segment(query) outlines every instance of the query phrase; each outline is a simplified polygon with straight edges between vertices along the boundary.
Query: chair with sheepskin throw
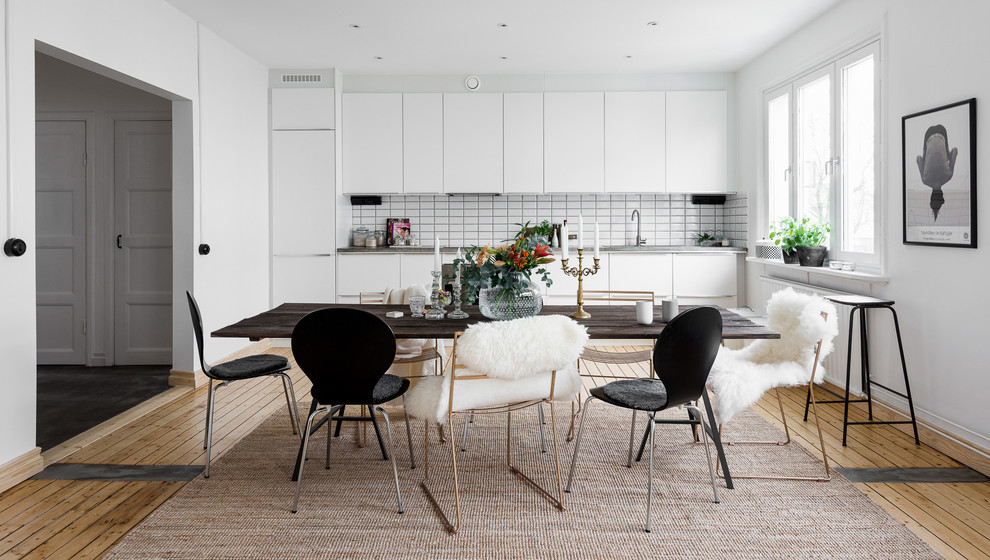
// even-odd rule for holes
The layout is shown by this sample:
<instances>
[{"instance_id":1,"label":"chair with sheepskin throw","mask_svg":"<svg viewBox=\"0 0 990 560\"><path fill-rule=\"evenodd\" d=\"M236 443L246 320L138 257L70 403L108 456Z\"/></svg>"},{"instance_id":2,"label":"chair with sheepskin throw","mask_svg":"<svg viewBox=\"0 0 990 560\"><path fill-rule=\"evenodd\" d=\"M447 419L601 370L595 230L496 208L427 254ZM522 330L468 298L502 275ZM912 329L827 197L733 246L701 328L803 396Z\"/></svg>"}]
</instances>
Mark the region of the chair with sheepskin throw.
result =
<instances>
[{"instance_id":1,"label":"chair with sheepskin throw","mask_svg":"<svg viewBox=\"0 0 990 560\"><path fill-rule=\"evenodd\" d=\"M452 424L454 414L468 415L503 413L507 415L507 460L510 470L537 488L559 509L563 510L563 495L554 407L554 402L570 402L578 393L582 383L575 364L589 338L585 327L564 316L546 315L499 322L475 323L462 332L455 334L451 366L443 377L423 379L408 395L407 410L411 416L440 424ZM511 451L511 412L542 403L549 404L554 458L557 476L556 492L552 493L537 484L512 464ZM461 524L457 462L453 438L448 438L452 464L456 515L454 523L438 508L448 530L456 534ZM427 484L429 477L429 461L427 452L422 487L434 504L438 504Z\"/></svg>"},{"instance_id":2,"label":"chair with sheepskin throw","mask_svg":"<svg viewBox=\"0 0 990 560\"><path fill-rule=\"evenodd\" d=\"M814 381L823 378L825 373L820 361L831 352L833 339L838 333L835 306L818 296L799 293L789 288L773 293L767 304L768 328L781 334L781 338L774 340L759 340L739 350L721 349L707 383L714 394L714 411L720 426L729 422L735 414L752 406L770 389L775 389L786 436L785 441L758 441L722 442L729 445L748 444L763 444L782 445L790 443L790 435L778 388L807 385L820 441L825 471L824 477L733 475L734 478L828 481L831 477L814 395Z\"/></svg>"}]
</instances>

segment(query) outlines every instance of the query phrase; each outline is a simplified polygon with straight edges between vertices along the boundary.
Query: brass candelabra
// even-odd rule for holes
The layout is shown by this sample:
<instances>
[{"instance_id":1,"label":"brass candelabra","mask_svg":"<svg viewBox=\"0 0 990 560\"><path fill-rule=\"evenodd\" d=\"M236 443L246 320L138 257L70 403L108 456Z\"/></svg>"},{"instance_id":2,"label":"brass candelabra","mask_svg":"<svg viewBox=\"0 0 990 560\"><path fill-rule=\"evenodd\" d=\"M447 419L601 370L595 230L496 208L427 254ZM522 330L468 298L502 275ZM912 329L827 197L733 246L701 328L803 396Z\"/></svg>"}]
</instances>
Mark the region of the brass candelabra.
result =
<instances>
[{"instance_id":1,"label":"brass candelabra","mask_svg":"<svg viewBox=\"0 0 990 560\"><path fill-rule=\"evenodd\" d=\"M578 267L567 267L569 259L562 259L561 263L564 273L568 275L577 277L578 281L577 300L578 309L571 317L577 319L584 319L592 316L583 309L584 300L583 283L583 277L596 274L599 270L599 258L594 258L594 268L583 268L583 249L577 248L578 260Z\"/></svg>"}]
</instances>

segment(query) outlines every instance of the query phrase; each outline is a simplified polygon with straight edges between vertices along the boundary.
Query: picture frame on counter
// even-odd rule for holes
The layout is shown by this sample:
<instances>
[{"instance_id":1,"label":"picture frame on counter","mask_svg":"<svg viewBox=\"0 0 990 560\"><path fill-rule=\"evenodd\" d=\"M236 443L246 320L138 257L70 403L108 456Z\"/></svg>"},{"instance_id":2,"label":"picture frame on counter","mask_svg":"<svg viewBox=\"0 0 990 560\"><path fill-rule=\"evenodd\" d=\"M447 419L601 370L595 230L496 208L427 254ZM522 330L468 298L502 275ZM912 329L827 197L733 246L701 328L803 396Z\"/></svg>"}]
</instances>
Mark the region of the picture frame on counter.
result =
<instances>
[{"instance_id":1,"label":"picture frame on counter","mask_svg":"<svg viewBox=\"0 0 990 560\"><path fill-rule=\"evenodd\" d=\"M407 246L411 244L411 224L409 218L388 218L386 221L386 246Z\"/></svg>"}]
</instances>

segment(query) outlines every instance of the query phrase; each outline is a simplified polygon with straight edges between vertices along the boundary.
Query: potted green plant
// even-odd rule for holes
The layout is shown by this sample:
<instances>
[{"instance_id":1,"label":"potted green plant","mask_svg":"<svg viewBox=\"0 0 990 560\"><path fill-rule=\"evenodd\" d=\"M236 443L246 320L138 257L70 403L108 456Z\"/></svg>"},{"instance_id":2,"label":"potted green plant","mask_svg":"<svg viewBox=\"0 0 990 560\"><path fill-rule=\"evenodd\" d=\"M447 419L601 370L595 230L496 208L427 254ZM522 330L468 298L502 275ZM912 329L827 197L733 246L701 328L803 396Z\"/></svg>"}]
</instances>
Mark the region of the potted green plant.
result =
<instances>
[{"instance_id":1,"label":"potted green plant","mask_svg":"<svg viewBox=\"0 0 990 560\"><path fill-rule=\"evenodd\" d=\"M826 244L830 230L829 223L823 221L804 218L799 222L790 217L786 217L771 225L770 238L774 240L775 244L781 247L785 263L806 266L821 267L827 252Z\"/></svg>"}]
</instances>

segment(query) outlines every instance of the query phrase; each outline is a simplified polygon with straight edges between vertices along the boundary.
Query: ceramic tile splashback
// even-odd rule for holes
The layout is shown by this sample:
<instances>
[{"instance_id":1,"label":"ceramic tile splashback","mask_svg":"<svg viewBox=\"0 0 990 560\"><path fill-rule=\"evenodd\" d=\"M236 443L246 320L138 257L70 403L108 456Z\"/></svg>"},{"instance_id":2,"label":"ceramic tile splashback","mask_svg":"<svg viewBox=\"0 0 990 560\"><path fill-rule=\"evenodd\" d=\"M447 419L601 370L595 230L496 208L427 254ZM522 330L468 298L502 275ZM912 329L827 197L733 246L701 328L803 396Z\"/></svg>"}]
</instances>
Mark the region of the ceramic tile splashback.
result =
<instances>
[{"instance_id":1,"label":"ceramic tile splashback","mask_svg":"<svg viewBox=\"0 0 990 560\"><path fill-rule=\"evenodd\" d=\"M545 219L557 224L567 218L571 234L576 233L577 216L584 215L586 243L592 243L593 222L599 222L602 246L633 244L636 236L636 223L631 218L632 210L639 210L641 215L641 230L649 245L697 245L697 233L712 230L721 232L732 246L745 246L747 234L747 199L745 194L728 195L725 205L693 205L688 194L622 194L555 195L461 195L383 196L380 206L352 206L352 222L354 227L363 226L373 229L384 229L386 218L409 218L413 231L423 245L433 245L434 238L439 237L442 245L462 246L497 242L508 238L519 230L518 223L537 223Z\"/></svg>"}]
</instances>

